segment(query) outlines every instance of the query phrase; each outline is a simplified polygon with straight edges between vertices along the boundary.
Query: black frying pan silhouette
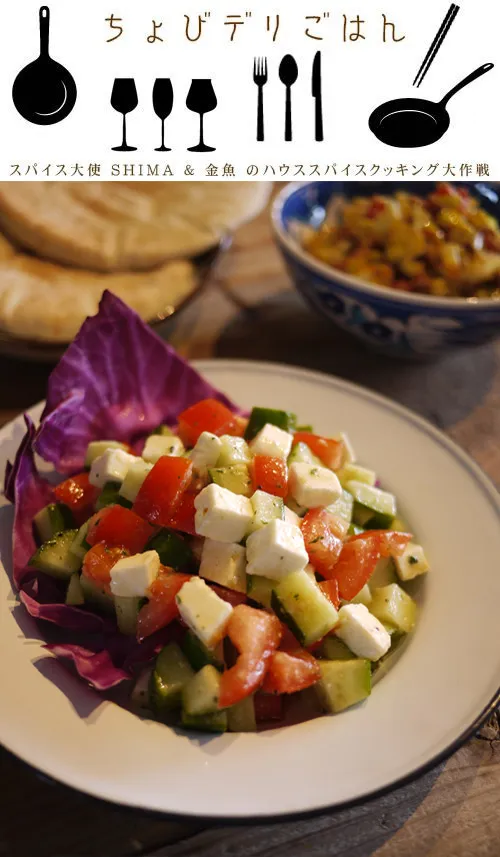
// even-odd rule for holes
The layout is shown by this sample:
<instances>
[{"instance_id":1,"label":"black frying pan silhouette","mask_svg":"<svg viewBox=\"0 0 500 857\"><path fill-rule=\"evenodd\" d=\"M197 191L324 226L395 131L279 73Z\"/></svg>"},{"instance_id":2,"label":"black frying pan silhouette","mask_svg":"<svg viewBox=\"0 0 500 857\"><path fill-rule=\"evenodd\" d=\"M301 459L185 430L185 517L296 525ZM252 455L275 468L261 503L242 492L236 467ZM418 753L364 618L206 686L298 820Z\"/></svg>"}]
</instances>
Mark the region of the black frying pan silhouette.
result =
<instances>
[{"instance_id":1,"label":"black frying pan silhouette","mask_svg":"<svg viewBox=\"0 0 500 857\"><path fill-rule=\"evenodd\" d=\"M69 71L50 57L49 48L50 10L44 5L39 11L40 33L40 56L20 71L14 82L12 96L16 109L26 120L39 125L51 125L60 122L70 114L76 102L77 92L75 81Z\"/></svg>"},{"instance_id":2,"label":"black frying pan silhouette","mask_svg":"<svg viewBox=\"0 0 500 857\"><path fill-rule=\"evenodd\" d=\"M494 64L488 63L483 65L470 74L447 93L441 101L437 103L419 98L408 98L393 100L385 103L374 110L369 119L369 126L374 135L382 142L393 147L408 148L414 148L426 146L436 142L445 134L450 124L450 118L446 108L449 101L457 92L493 68Z\"/></svg>"}]
</instances>

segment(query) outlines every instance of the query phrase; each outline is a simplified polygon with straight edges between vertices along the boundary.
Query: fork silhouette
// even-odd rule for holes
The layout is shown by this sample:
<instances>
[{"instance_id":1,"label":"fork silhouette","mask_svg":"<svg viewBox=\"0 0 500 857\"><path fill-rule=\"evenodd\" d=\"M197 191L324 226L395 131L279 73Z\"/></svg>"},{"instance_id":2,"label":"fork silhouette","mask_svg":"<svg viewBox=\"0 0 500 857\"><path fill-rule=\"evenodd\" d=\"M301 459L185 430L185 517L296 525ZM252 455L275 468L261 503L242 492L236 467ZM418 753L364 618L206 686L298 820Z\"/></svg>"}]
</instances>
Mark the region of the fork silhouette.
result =
<instances>
[{"instance_id":1,"label":"fork silhouette","mask_svg":"<svg viewBox=\"0 0 500 857\"><path fill-rule=\"evenodd\" d=\"M268 74L267 57L254 58L253 80L258 88L257 126L257 141L264 141L264 119L263 96L263 88L268 79Z\"/></svg>"}]
</instances>

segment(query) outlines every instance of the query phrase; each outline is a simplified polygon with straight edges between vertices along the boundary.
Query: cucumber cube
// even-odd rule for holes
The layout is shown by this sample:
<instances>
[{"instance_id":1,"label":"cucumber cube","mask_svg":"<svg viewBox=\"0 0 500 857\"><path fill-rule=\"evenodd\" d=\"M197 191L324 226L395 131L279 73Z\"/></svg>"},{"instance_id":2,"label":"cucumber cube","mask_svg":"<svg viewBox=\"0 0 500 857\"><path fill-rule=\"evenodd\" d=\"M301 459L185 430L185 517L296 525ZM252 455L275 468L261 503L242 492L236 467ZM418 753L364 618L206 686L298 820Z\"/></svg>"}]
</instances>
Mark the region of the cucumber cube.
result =
<instances>
[{"instance_id":1,"label":"cucumber cube","mask_svg":"<svg viewBox=\"0 0 500 857\"><path fill-rule=\"evenodd\" d=\"M267 524L274 519L285 520L284 500L261 490L257 490L250 498L253 510L253 517L248 530L247 535L249 535Z\"/></svg>"},{"instance_id":2,"label":"cucumber cube","mask_svg":"<svg viewBox=\"0 0 500 857\"><path fill-rule=\"evenodd\" d=\"M354 499L350 493L344 489L341 495L334 503L330 504L327 508L328 511L342 518L350 524L351 524L354 505Z\"/></svg>"},{"instance_id":3,"label":"cucumber cube","mask_svg":"<svg viewBox=\"0 0 500 857\"><path fill-rule=\"evenodd\" d=\"M313 454L309 446L305 442L301 441L293 445L293 446L287 462L289 466L294 463L303 463L318 466L323 466L323 464L319 458Z\"/></svg>"},{"instance_id":4,"label":"cucumber cube","mask_svg":"<svg viewBox=\"0 0 500 857\"><path fill-rule=\"evenodd\" d=\"M191 631L187 631L181 645L182 650L194 670L198 671L208 664L212 665L221 673L224 669L223 646L222 641L214 649L210 649L202 643L202 641Z\"/></svg>"},{"instance_id":5,"label":"cucumber cube","mask_svg":"<svg viewBox=\"0 0 500 857\"><path fill-rule=\"evenodd\" d=\"M350 603L357 604L363 604L368 607L371 603L372 599L372 594L369 585L365 584L361 590L352 598Z\"/></svg>"},{"instance_id":6,"label":"cucumber cube","mask_svg":"<svg viewBox=\"0 0 500 857\"><path fill-rule=\"evenodd\" d=\"M120 492L119 487L116 483L108 482L104 486L95 504L96 511L99 511L107 506L117 504L127 508L131 508L133 504L129 500L122 496Z\"/></svg>"},{"instance_id":7,"label":"cucumber cube","mask_svg":"<svg viewBox=\"0 0 500 857\"><path fill-rule=\"evenodd\" d=\"M247 595L254 601L261 604L267 608L271 608L272 595L275 585L275 581L258 575L247 575Z\"/></svg>"},{"instance_id":8,"label":"cucumber cube","mask_svg":"<svg viewBox=\"0 0 500 857\"><path fill-rule=\"evenodd\" d=\"M86 541L86 537L90 523L87 521L80 527L70 547L70 551L82 561L90 547Z\"/></svg>"},{"instance_id":9,"label":"cucumber cube","mask_svg":"<svg viewBox=\"0 0 500 857\"><path fill-rule=\"evenodd\" d=\"M397 515L393 520L389 529L399 532L409 532L409 528L402 518Z\"/></svg>"},{"instance_id":10,"label":"cucumber cube","mask_svg":"<svg viewBox=\"0 0 500 857\"><path fill-rule=\"evenodd\" d=\"M59 503L54 503L46 506L36 514L33 520L36 535L40 544L48 541L53 538L56 534L75 527L75 522L73 514L69 508L63 504Z\"/></svg>"},{"instance_id":11,"label":"cucumber cube","mask_svg":"<svg viewBox=\"0 0 500 857\"><path fill-rule=\"evenodd\" d=\"M151 538L144 549L145 551L154 550L158 553L161 564L175 570L193 570L193 566L196 564L193 552L185 540L178 534L168 529L164 528Z\"/></svg>"},{"instance_id":12,"label":"cucumber cube","mask_svg":"<svg viewBox=\"0 0 500 857\"><path fill-rule=\"evenodd\" d=\"M351 523L348 530L348 536L352 536L361 534L365 531L363 527Z\"/></svg>"},{"instance_id":13,"label":"cucumber cube","mask_svg":"<svg viewBox=\"0 0 500 857\"><path fill-rule=\"evenodd\" d=\"M361 482L354 480L348 482L345 487L354 497L355 503L353 519L355 523L367 529L388 528L391 524L396 514L396 501L394 495Z\"/></svg>"},{"instance_id":14,"label":"cucumber cube","mask_svg":"<svg viewBox=\"0 0 500 857\"><path fill-rule=\"evenodd\" d=\"M70 550L72 544L77 534L77 530L72 529L58 533L48 541L41 545L29 561L29 565L35 567L49 575L58 579L69 580L72 574L80 569L81 563L80 559Z\"/></svg>"},{"instance_id":15,"label":"cucumber cube","mask_svg":"<svg viewBox=\"0 0 500 857\"><path fill-rule=\"evenodd\" d=\"M195 716L189 715L183 710L181 717L181 726L187 729L202 732L207 732L222 733L227 731L228 725L228 717L226 711L218 711L212 714Z\"/></svg>"},{"instance_id":16,"label":"cucumber cube","mask_svg":"<svg viewBox=\"0 0 500 857\"><path fill-rule=\"evenodd\" d=\"M100 588L82 573L80 577L80 583L84 594L85 604L89 604L93 608L108 614L115 614L115 608L113 596L112 596Z\"/></svg>"},{"instance_id":17,"label":"cucumber cube","mask_svg":"<svg viewBox=\"0 0 500 857\"><path fill-rule=\"evenodd\" d=\"M356 481L374 487L376 480L376 473L372 470L366 468L355 464L345 464L337 473L338 477L342 485L346 485L351 481Z\"/></svg>"},{"instance_id":18,"label":"cucumber cube","mask_svg":"<svg viewBox=\"0 0 500 857\"><path fill-rule=\"evenodd\" d=\"M249 497L252 492L252 482L250 476L248 465L244 463L224 467L210 468L209 473L212 482L228 490L235 494Z\"/></svg>"},{"instance_id":19,"label":"cucumber cube","mask_svg":"<svg viewBox=\"0 0 500 857\"><path fill-rule=\"evenodd\" d=\"M369 586L372 593L378 588L397 582L396 566L393 558L389 557L385 558L383 556L378 562L372 575L369 580Z\"/></svg>"},{"instance_id":20,"label":"cucumber cube","mask_svg":"<svg viewBox=\"0 0 500 857\"><path fill-rule=\"evenodd\" d=\"M356 658L352 651L338 638L334 636L327 636L322 644L321 653L322 657L328 660L336 661L337 660L351 660Z\"/></svg>"},{"instance_id":21,"label":"cucumber cube","mask_svg":"<svg viewBox=\"0 0 500 857\"><path fill-rule=\"evenodd\" d=\"M270 408L254 407L252 410L245 433L245 440L250 441L257 435L266 424L272 424L287 432L294 432L297 421L296 415L290 412Z\"/></svg>"},{"instance_id":22,"label":"cucumber cube","mask_svg":"<svg viewBox=\"0 0 500 857\"><path fill-rule=\"evenodd\" d=\"M218 709L218 705L220 693L220 674L214 666L207 664L188 681L182 688L182 703L183 711L189 716L197 716L215 713Z\"/></svg>"},{"instance_id":23,"label":"cucumber cube","mask_svg":"<svg viewBox=\"0 0 500 857\"><path fill-rule=\"evenodd\" d=\"M130 636L135 636L137 632L137 619L139 610L143 599L138 597L129 597L113 595L118 628L121 633Z\"/></svg>"},{"instance_id":24,"label":"cucumber cube","mask_svg":"<svg viewBox=\"0 0 500 857\"><path fill-rule=\"evenodd\" d=\"M373 598L370 607L370 612L382 622L391 626L403 633L409 633L413 628L416 622L417 608L415 601L395 582L386 586L376 589L373 594Z\"/></svg>"},{"instance_id":25,"label":"cucumber cube","mask_svg":"<svg viewBox=\"0 0 500 857\"><path fill-rule=\"evenodd\" d=\"M156 659L155 666L151 676L150 687L150 707L156 714L160 716L180 705L183 686L194 676L194 672L186 658L177 644L171 642L161 650Z\"/></svg>"},{"instance_id":26,"label":"cucumber cube","mask_svg":"<svg viewBox=\"0 0 500 857\"><path fill-rule=\"evenodd\" d=\"M320 661L321 679L315 686L320 702L326 712L337 713L366 699L371 694L371 669L369 660L358 659L352 660Z\"/></svg>"},{"instance_id":27,"label":"cucumber cube","mask_svg":"<svg viewBox=\"0 0 500 857\"><path fill-rule=\"evenodd\" d=\"M149 709L149 687L153 668L149 666L144 669L138 677L132 690L130 699L133 706L142 709Z\"/></svg>"},{"instance_id":28,"label":"cucumber cube","mask_svg":"<svg viewBox=\"0 0 500 857\"><path fill-rule=\"evenodd\" d=\"M238 464L248 464L251 459L251 454L247 443L243 438L224 435L220 438L221 446L219 455L216 467L225 467Z\"/></svg>"},{"instance_id":29,"label":"cucumber cube","mask_svg":"<svg viewBox=\"0 0 500 857\"><path fill-rule=\"evenodd\" d=\"M289 575L273 589L272 598L272 606L277 614L304 646L308 646L322 638L334 628L338 621L338 614L336 609L324 595L317 585L305 571L300 571Z\"/></svg>"},{"instance_id":30,"label":"cucumber cube","mask_svg":"<svg viewBox=\"0 0 500 857\"><path fill-rule=\"evenodd\" d=\"M80 582L80 575L76 572L70 577L66 594L65 603L72 606L79 606L83 605L85 600L83 591Z\"/></svg>"},{"instance_id":31,"label":"cucumber cube","mask_svg":"<svg viewBox=\"0 0 500 857\"><path fill-rule=\"evenodd\" d=\"M251 695L227 709L228 727L230 732L256 732L257 728L253 695Z\"/></svg>"},{"instance_id":32,"label":"cucumber cube","mask_svg":"<svg viewBox=\"0 0 500 857\"><path fill-rule=\"evenodd\" d=\"M135 500L144 481L151 470L153 465L142 460L138 459L131 464L119 489L119 495L127 500L132 504Z\"/></svg>"}]
</instances>

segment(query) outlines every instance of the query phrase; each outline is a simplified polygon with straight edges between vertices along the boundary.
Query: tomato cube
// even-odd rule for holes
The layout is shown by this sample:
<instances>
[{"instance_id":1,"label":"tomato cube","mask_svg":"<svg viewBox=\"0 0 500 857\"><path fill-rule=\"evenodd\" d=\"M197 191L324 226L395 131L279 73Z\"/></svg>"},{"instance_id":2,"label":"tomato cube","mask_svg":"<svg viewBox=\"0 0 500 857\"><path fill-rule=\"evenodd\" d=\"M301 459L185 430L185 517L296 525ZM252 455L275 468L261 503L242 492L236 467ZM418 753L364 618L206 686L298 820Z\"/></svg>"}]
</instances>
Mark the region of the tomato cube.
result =
<instances>
[{"instance_id":1,"label":"tomato cube","mask_svg":"<svg viewBox=\"0 0 500 857\"><path fill-rule=\"evenodd\" d=\"M196 535L195 522L195 511L194 501L197 494L191 491L187 491L181 497L178 504L170 518L167 526L172 529L177 530L190 535Z\"/></svg>"},{"instance_id":2,"label":"tomato cube","mask_svg":"<svg viewBox=\"0 0 500 857\"><path fill-rule=\"evenodd\" d=\"M271 657L262 690L267 693L287 694L294 693L312 686L320 679L321 675L319 664L314 656L304 650L300 649L294 652L277 651Z\"/></svg>"},{"instance_id":3,"label":"tomato cube","mask_svg":"<svg viewBox=\"0 0 500 857\"><path fill-rule=\"evenodd\" d=\"M340 597L348 601L355 597L368 581L374 571L381 554L378 537L371 534L363 533L350 539L343 546L338 562L326 576L337 579Z\"/></svg>"},{"instance_id":4,"label":"tomato cube","mask_svg":"<svg viewBox=\"0 0 500 857\"><path fill-rule=\"evenodd\" d=\"M282 634L281 624L278 617L245 605L240 605L234 608L228 623L227 632L229 638L240 654L235 665L221 675L221 682L219 704L221 708L228 707L245 698L255 691L262 681L266 671L268 658L280 643Z\"/></svg>"},{"instance_id":5,"label":"tomato cube","mask_svg":"<svg viewBox=\"0 0 500 857\"><path fill-rule=\"evenodd\" d=\"M296 432L294 435L294 444L301 442L305 443L310 449L322 462L327 467L333 470L337 470L341 467L344 453L344 446L342 441L323 437L309 432Z\"/></svg>"},{"instance_id":6,"label":"tomato cube","mask_svg":"<svg viewBox=\"0 0 500 857\"><path fill-rule=\"evenodd\" d=\"M317 572L324 576L329 576L337 563L343 547L343 539L346 529L343 521L325 509L313 509L306 514L301 522L301 528L307 553L310 561Z\"/></svg>"},{"instance_id":7,"label":"tomato cube","mask_svg":"<svg viewBox=\"0 0 500 857\"><path fill-rule=\"evenodd\" d=\"M192 463L187 458L168 456L163 456L156 463L142 484L133 506L133 512L155 525L170 527L170 521L180 505L182 496L190 484L192 476Z\"/></svg>"},{"instance_id":8,"label":"tomato cube","mask_svg":"<svg viewBox=\"0 0 500 857\"><path fill-rule=\"evenodd\" d=\"M73 511L78 523L83 523L86 517L85 513L90 512L101 490L90 484L89 479L89 475L86 471L69 478L55 487L54 492L57 501L66 505Z\"/></svg>"},{"instance_id":9,"label":"tomato cube","mask_svg":"<svg viewBox=\"0 0 500 857\"><path fill-rule=\"evenodd\" d=\"M167 625L179 616L176 596L184 584L190 579L190 575L177 573L165 567L161 567L159 575L153 582L149 590L149 601L139 610L137 621L137 639L141 641Z\"/></svg>"},{"instance_id":10,"label":"tomato cube","mask_svg":"<svg viewBox=\"0 0 500 857\"><path fill-rule=\"evenodd\" d=\"M273 495L284 498L288 495L288 471L286 461L280 458L262 455L256 455L253 460L252 467L252 482L254 491L259 489Z\"/></svg>"},{"instance_id":11,"label":"tomato cube","mask_svg":"<svg viewBox=\"0 0 500 857\"><path fill-rule=\"evenodd\" d=\"M131 510L119 505L113 505L104 508L90 519L86 540L91 546L102 542L108 547L123 547L132 554L139 553L143 551L146 544L154 533L153 529L150 525Z\"/></svg>"},{"instance_id":12,"label":"tomato cube","mask_svg":"<svg viewBox=\"0 0 500 857\"><path fill-rule=\"evenodd\" d=\"M110 595L110 572L114 565L121 559L129 555L127 551L121 547L114 547L110 548L100 542L89 549L85 555L83 562L82 574Z\"/></svg>"},{"instance_id":13,"label":"tomato cube","mask_svg":"<svg viewBox=\"0 0 500 857\"><path fill-rule=\"evenodd\" d=\"M328 600L332 603L334 607L338 610L340 606L340 602L339 587L338 582L335 578L331 580L326 580L319 583L319 587Z\"/></svg>"},{"instance_id":14,"label":"tomato cube","mask_svg":"<svg viewBox=\"0 0 500 857\"><path fill-rule=\"evenodd\" d=\"M215 435L232 434L231 428L238 428L237 434L242 430L237 425L235 415L224 405L215 399L207 398L188 408L180 414L178 424L178 433L185 446L194 446L200 435L205 431L210 432Z\"/></svg>"}]
</instances>

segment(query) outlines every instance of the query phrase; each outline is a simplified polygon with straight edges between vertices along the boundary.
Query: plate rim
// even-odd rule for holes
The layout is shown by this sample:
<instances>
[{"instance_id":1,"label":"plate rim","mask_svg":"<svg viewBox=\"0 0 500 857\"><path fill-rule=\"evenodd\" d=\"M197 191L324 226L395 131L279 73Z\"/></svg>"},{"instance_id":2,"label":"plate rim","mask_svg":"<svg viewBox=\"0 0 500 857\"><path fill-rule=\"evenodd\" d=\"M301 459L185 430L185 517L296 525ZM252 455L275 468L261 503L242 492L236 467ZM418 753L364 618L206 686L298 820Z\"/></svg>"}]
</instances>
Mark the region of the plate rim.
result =
<instances>
[{"instance_id":1,"label":"plate rim","mask_svg":"<svg viewBox=\"0 0 500 857\"><path fill-rule=\"evenodd\" d=\"M415 781L448 759L470 739L500 704L500 684L492 697L476 716L471 724L442 750L427 761L387 784L357 797L324 805L313 809L247 815L201 814L187 811L182 813L150 809L131 802L117 800L101 796L74 785L39 768L13 750L0 737L0 746L35 773L63 785L67 788L92 800L135 813L165 819L195 819L208 825L213 824L239 825L276 824L285 821L306 819L367 804ZM500 518L500 495L493 481L473 458L454 441L429 421L410 409L369 388L328 373L279 362L222 358L205 358L188 361L201 373L216 367L232 371L264 371L275 370L300 379L320 382L354 394L393 412L422 430L452 454L472 475ZM19 422L22 417L22 413L0 428L0 435ZM26 409L28 413L34 411L44 404L42 400Z\"/></svg>"}]
</instances>

